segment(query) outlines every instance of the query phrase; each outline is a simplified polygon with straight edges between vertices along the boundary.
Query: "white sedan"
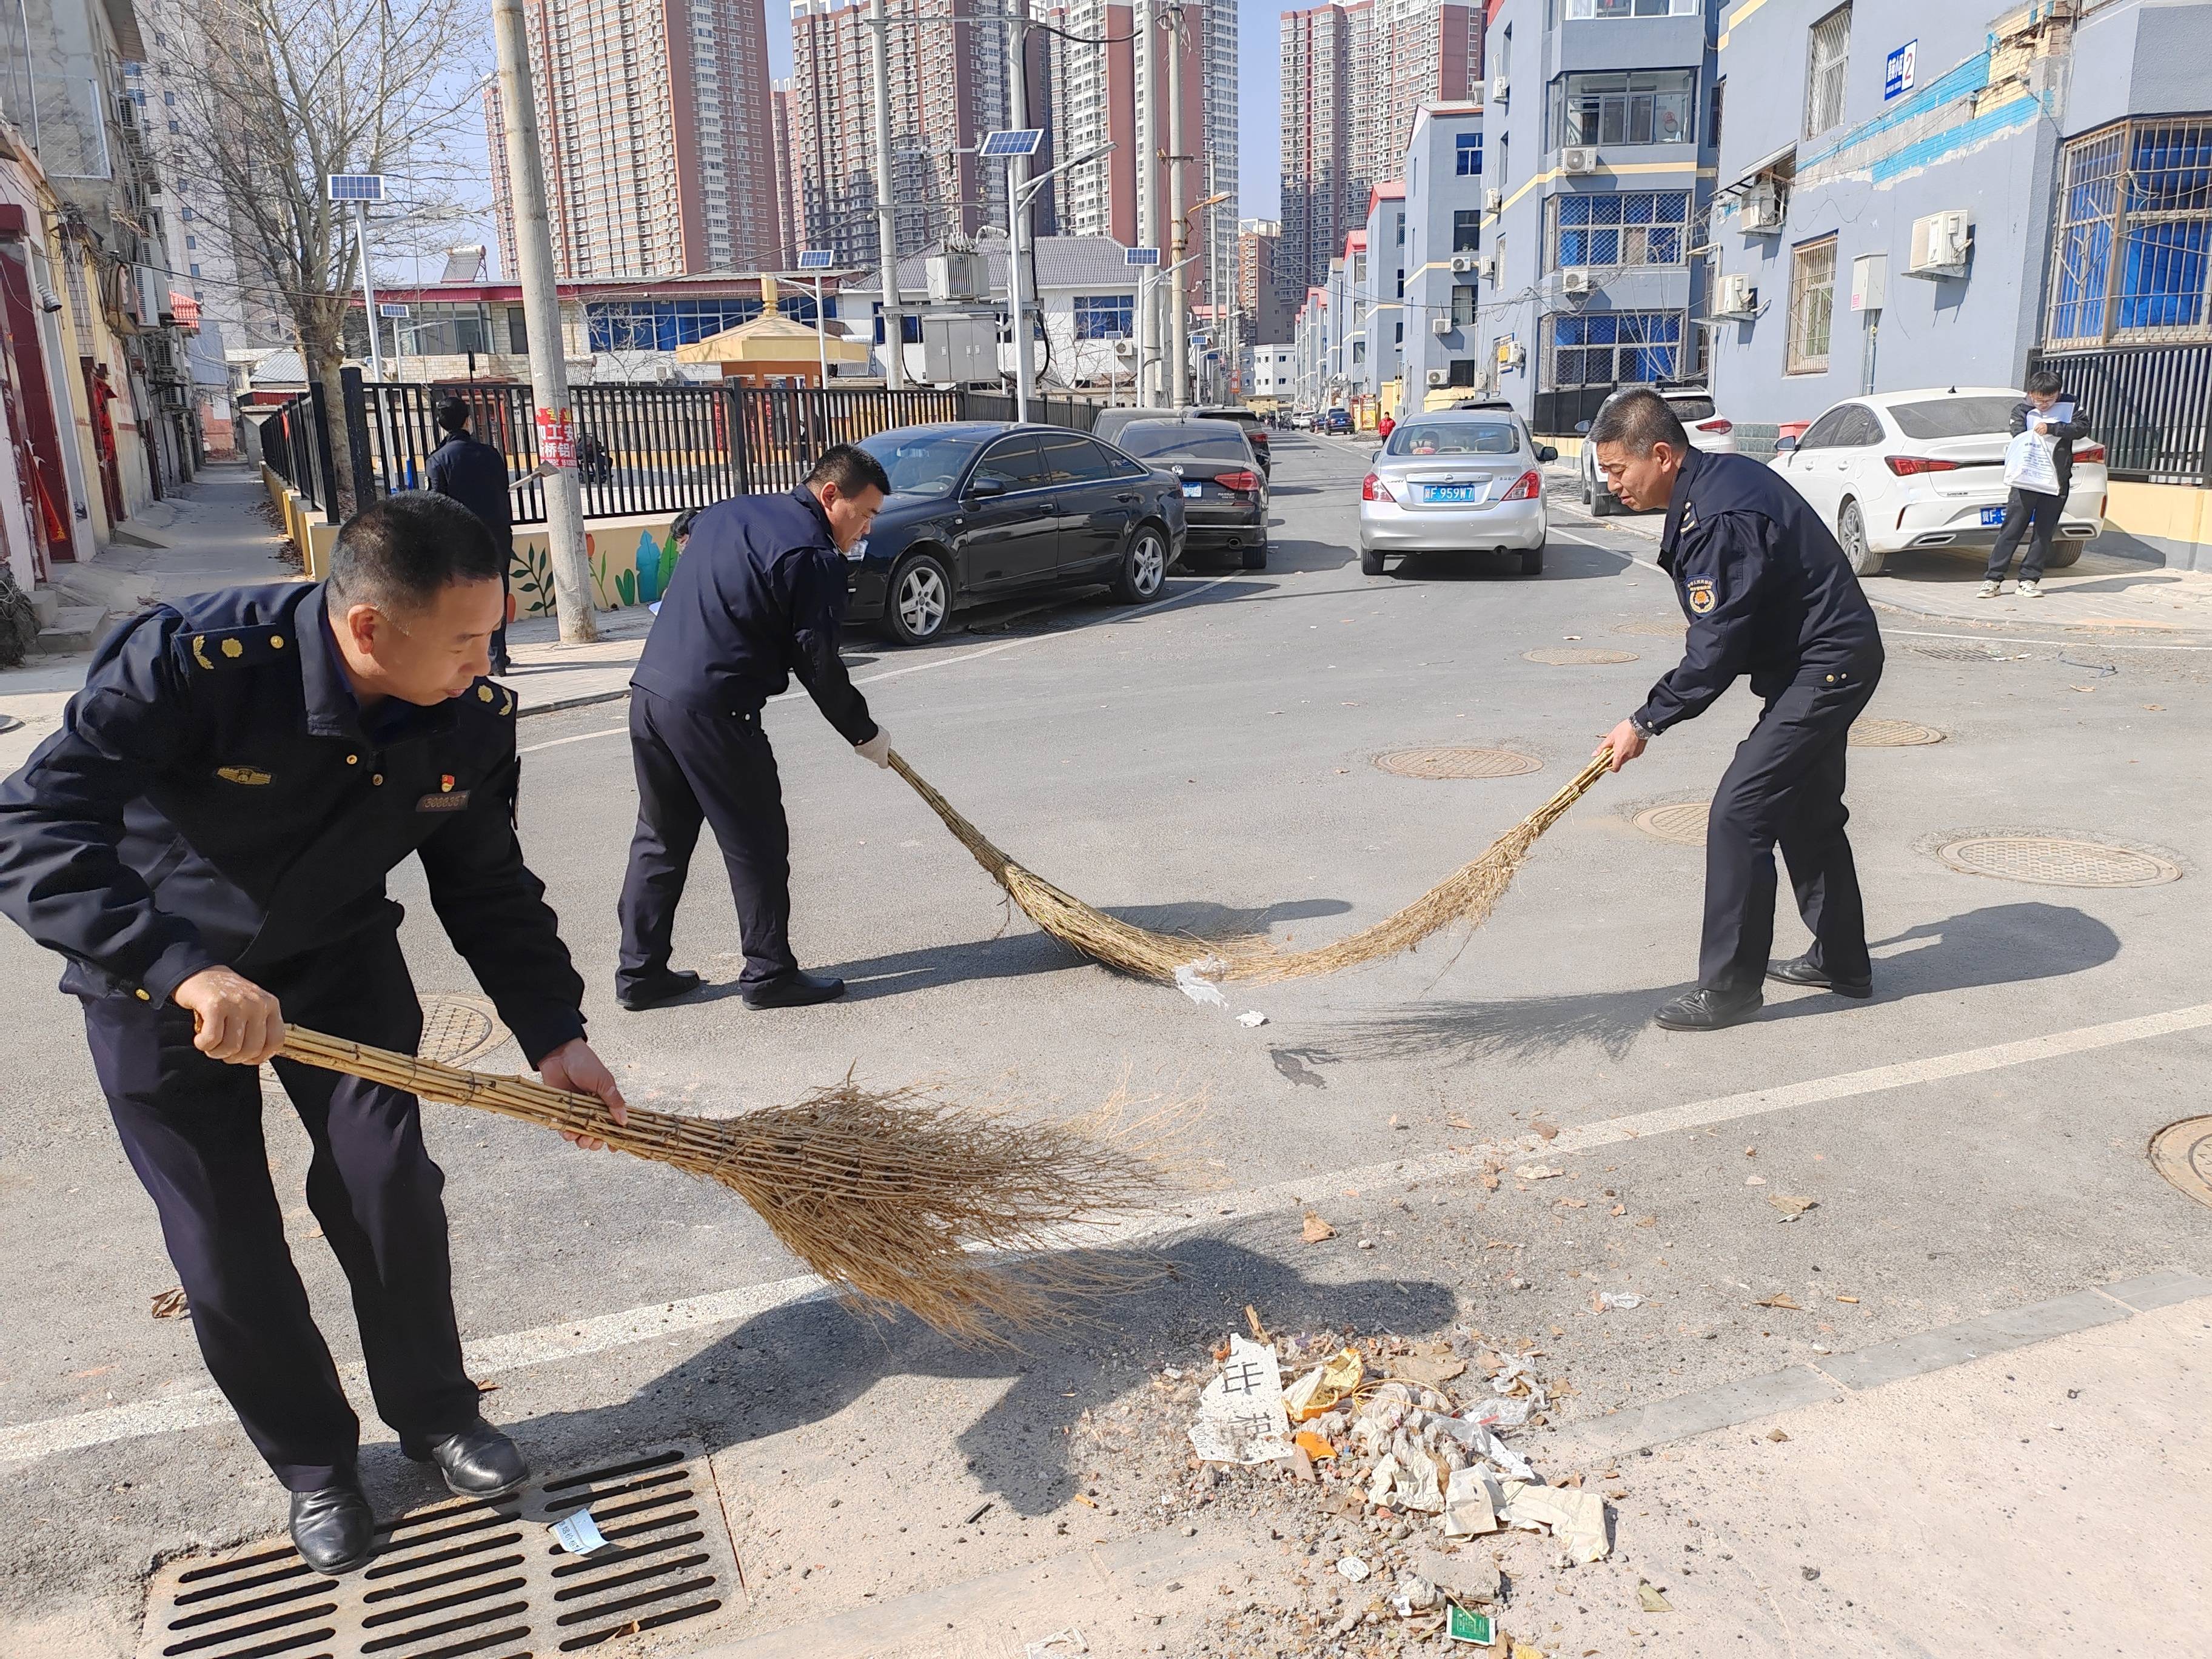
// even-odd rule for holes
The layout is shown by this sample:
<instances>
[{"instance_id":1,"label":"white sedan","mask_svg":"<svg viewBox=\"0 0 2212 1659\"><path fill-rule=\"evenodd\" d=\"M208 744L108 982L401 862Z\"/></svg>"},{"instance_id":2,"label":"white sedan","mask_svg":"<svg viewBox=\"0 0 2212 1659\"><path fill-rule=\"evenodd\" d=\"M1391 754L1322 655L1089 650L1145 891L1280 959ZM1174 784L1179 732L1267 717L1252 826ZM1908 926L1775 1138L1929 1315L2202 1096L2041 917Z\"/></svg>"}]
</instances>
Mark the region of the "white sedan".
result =
<instances>
[{"instance_id":1,"label":"white sedan","mask_svg":"<svg viewBox=\"0 0 2212 1659\"><path fill-rule=\"evenodd\" d=\"M1607 405L1626 391L1655 390L1682 422L1692 447L1705 453L1735 453L1738 450L1732 421L1719 413L1711 392L1699 386L1624 386L1606 399ZM1596 468L1595 447L1586 441L1590 422L1579 426L1585 437L1578 463L1580 495L1584 506L1595 518L1626 513Z\"/></svg>"},{"instance_id":2,"label":"white sedan","mask_svg":"<svg viewBox=\"0 0 2212 1659\"><path fill-rule=\"evenodd\" d=\"M1855 572L1863 577L1880 574L1891 554L1923 549L1960 548L1985 556L1999 535L2008 492L2002 476L2011 413L2024 394L2002 387L1966 387L1873 394L1834 404L1814 421L1795 443L1783 439L1771 466L1790 483L1832 529ZM2069 494L2053 540L2049 567L2071 566L2100 528L2107 486L2105 447L2092 440L2076 440Z\"/></svg>"}]
</instances>

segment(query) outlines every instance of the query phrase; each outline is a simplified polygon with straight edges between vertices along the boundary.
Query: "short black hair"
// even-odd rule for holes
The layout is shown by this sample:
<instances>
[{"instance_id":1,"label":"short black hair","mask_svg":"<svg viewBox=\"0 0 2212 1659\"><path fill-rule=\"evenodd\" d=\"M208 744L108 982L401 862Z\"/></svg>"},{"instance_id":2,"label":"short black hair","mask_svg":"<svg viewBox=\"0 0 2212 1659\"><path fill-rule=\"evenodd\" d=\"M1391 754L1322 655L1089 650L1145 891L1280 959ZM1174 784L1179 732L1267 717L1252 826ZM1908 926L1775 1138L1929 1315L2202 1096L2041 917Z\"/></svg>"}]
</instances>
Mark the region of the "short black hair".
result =
<instances>
[{"instance_id":1,"label":"short black hair","mask_svg":"<svg viewBox=\"0 0 2212 1659\"><path fill-rule=\"evenodd\" d=\"M1636 456L1648 455L1655 445L1664 441L1680 454L1690 447L1686 428L1670 405L1656 392L1638 387L1613 396L1601 410L1589 432L1587 440L1592 444L1606 443L1623 446Z\"/></svg>"},{"instance_id":2,"label":"short black hair","mask_svg":"<svg viewBox=\"0 0 2212 1659\"><path fill-rule=\"evenodd\" d=\"M807 485L834 484L842 496L855 496L866 488L872 488L887 495L891 493L890 479L880 462L865 451L853 445L839 444L823 451L803 482Z\"/></svg>"},{"instance_id":3,"label":"short black hair","mask_svg":"<svg viewBox=\"0 0 2212 1659\"><path fill-rule=\"evenodd\" d=\"M450 434L461 432L466 428L471 420L471 411L469 404L459 397L449 397L439 404L436 411L436 420L440 428Z\"/></svg>"},{"instance_id":4,"label":"short black hair","mask_svg":"<svg viewBox=\"0 0 2212 1659\"><path fill-rule=\"evenodd\" d=\"M425 609L448 585L500 580L507 554L480 519L452 499L426 491L395 494L362 510L340 528L332 548L326 590L327 609L339 616L355 604L368 604L391 616L404 616Z\"/></svg>"},{"instance_id":5,"label":"short black hair","mask_svg":"<svg viewBox=\"0 0 2212 1659\"><path fill-rule=\"evenodd\" d=\"M701 511L699 507L687 507L678 514L672 521L667 538L671 544L687 538L691 532Z\"/></svg>"},{"instance_id":6,"label":"short black hair","mask_svg":"<svg viewBox=\"0 0 2212 1659\"><path fill-rule=\"evenodd\" d=\"M2055 396L2061 392L2063 387L2063 379L2057 372L2047 368L2039 368L2027 377L2025 388L2028 392L2039 395Z\"/></svg>"}]
</instances>

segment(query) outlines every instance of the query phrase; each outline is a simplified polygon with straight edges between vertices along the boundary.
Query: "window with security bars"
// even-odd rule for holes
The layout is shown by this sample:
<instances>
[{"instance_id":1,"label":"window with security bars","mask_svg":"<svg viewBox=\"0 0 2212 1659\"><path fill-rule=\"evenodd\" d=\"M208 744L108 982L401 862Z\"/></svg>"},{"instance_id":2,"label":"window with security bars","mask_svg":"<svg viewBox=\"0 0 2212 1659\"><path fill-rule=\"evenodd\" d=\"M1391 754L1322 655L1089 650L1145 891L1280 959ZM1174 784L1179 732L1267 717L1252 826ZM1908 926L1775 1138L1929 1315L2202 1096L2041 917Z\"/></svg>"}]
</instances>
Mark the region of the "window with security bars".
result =
<instances>
[{"instance_id":1,"label":"window with security bars","mask_svg":"<svg viewBox=\"0 0 2212 1659\"><path fill-rule=\"evenodd\" d=\"M1837 252L1836 240L1832 237L1797 247L1794 252L1790 297L1785 371L1790 374L1825 373L1828 368L1832 337Z\"/></svg>"},{"instance_id":2,"label":"window with security bars","mask_svg":"<svg viewBox=\"0 0 2212 1659\"><path fill-rule=\"evenodd\" d=\"M1558 391L1668 381L1678 378L1683 325L1682 313L1666 311L1557 313L1547 318L1544 333L1547 349L1545 390Z\"/></svg>"},{"instance_id":3,"label":"window with security bars","mask_svg":"<svg viewBox=\"0 0 2212 1659\"><path fill-rule=\"evenodd\" d=\"M1131 295L1097 296L1075 295L1073 302L1077 338L1080 340L1109 340L1131 337L1133 332L1134 301Z\"/></svg>"},{"instance_id":4,"label":"window with security bars","mask_svg":"<svg viewBox=\"0 0 2212 1659\"><path fill-rule=\"evenodd\" d=\"M1455 327L1471 326L1477 319L1477 287L1468 283L1459 283L1451 289L1450 320Z\"/></svg>"},{"instance_id":5,"label":"window with security bars","mask_svg":"<svg viewBox=\"0 0 2212 1659\"><path fill-rule=\"evenodd\" d=\"M1847 3L1812 24L1808 35L1804 137L1814 137L1840 125L1844 118L1852 8Z\"/></svg>"},{"instance_id":6,"label":"window with security bars","mask_svg":"<svg viewBox=\"0 0 2212 1659\"><path fill-rule=\"evenodd\" d=\"M2212 118L2124 122L2069 143L2063 157L2045 343L2051 348L2121 343L2186 343L2212 340Z\"/></svg>"},{"instance_id":7,"label":"window with security bars","mask_svg":"<svg viewBox=\"0 0 2212 1659\"><path fill-rule=\"evenodd\" d=\"M1570 194L1553 198L1546 203L1547 268L1676 265L1684 263L1690 192L1676 191Z\"/></svg>"},{"instance_id":8,"label":"window with security bars","mask_svg":"<svg viewBox=\"0 0 2212 1659\"><path fill-rule=\"evenodd\" d=\"M1668 143L1693 140L1697 70L1684 69L1612 73L1571 73L1557 77L1552 84L1548 125L1550 146Z\"/></svg>"}]
</instances>

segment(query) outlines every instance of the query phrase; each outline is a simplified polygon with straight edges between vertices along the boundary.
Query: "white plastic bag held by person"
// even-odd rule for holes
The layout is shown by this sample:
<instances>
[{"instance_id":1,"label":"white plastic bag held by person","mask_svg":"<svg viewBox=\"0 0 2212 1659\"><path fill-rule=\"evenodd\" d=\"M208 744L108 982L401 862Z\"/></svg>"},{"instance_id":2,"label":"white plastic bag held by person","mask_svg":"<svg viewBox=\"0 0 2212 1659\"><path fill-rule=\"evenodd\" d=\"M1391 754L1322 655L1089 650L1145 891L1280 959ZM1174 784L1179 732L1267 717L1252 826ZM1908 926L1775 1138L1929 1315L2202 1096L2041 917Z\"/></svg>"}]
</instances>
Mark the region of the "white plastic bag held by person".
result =
<instances>
[{"instance_id":1,"label":"white plastic bag held by person","mask_svg":"<svg viewBox=\"0 0 2212 1659\"><path fill-rule=\"evenodd\" d=\"M2039 494L2057 495L2059 488L2054 460L2052 441L2029 430L2010 440L2004 459L2004 482L2008 488Z\"/></svg>"}]
</instances>

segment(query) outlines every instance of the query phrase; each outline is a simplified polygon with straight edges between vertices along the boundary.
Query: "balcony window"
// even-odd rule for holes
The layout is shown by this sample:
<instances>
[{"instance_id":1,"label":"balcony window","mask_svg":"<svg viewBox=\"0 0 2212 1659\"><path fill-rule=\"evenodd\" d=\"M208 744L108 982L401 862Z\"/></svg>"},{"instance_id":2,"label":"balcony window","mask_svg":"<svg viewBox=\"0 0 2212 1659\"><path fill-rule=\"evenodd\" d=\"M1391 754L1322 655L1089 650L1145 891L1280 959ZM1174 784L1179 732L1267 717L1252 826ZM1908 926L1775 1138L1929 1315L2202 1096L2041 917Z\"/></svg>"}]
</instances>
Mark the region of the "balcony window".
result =
<instances>
[{"instance_id":1,"label":"balcony window","mask_svg":"<svg viewBox=\"0 0 2212 1659\"><path fill-rule=\"evenodd\" d=\"M1630 72L1568 74L1553 81L1550 116L1550 146L1668 143L1692 139L1697 71L1686 69Z\"/></svg>"},{"instance_id":2,"label":"balcony window","mask_svg":"<svg viewBox=\"0 0 2212 1659\"><path fill-rule=\"evenodd\" d=\"M1546 203L1548 270L1567 267L1675 265L1684 263L1690 195L1686 191L1571 194L1553 198Z\"/></svg>"},{"instance_id":3,"label":"balcony window","mask_svg":"<svg viewBox=\"0 0 2212 1659\"><path fill-rule=\"evenodd\" d=\"M2045 341L2052 348L2118 343L2203 342L2212 336L2212 117L2122 123L2068 143L2063 155Z\"/></svg>"}]
</instances>

